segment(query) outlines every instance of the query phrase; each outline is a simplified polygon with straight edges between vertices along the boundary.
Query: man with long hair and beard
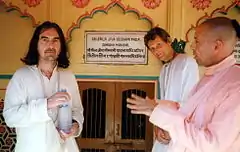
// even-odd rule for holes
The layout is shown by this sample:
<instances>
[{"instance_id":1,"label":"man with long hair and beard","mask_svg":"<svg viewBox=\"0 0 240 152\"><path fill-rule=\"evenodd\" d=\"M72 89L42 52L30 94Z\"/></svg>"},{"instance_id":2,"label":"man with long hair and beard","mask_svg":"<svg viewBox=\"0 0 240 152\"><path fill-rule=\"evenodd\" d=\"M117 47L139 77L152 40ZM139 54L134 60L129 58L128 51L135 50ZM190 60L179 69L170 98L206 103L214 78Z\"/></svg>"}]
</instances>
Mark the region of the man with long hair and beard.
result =
<instances>
[{"instance_id":1,"label":"man with long hair and beard","mask_svg":"<svg viewBox=\"0 0 240 152\"><path fill-rule=\"evenodd\" d=\"M29 49L25 57L21 59L26 65L15 72L7 87L3 115L8 126L16 128L17 140L15 151L16 152L78 152L79 150L74 138L79 135L82 129L83 119L83 109L76 80L73 74L69 71L64 69L69 68L69 56L63 32L61 28L55 23L47 21L37 27L30 42ZM72 109L72 125L69 133L65 133L61 130L58 129L59 117L58 118L59 106L65 103L68 103ZM61 88L67 91L65 92L61 92Z\"/></svg>"}]
</instances>

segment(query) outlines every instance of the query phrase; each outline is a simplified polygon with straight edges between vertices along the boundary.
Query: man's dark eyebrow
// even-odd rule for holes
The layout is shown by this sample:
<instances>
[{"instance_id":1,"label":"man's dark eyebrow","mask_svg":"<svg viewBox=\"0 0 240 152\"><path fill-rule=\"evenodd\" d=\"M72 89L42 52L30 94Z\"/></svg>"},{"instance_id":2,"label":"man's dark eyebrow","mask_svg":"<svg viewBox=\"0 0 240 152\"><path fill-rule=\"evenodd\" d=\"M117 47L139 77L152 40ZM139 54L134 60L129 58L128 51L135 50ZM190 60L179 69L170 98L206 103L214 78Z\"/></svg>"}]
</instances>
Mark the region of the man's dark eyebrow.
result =
<instances>
[{"instance_id":1,"label":"man's dark eyebrow","mask_svg":"<svg viewBox=\"0 0 240 152\"><path fill-rule=\"evenodd\" d=\"M43 36L41 36L40 39L47 38L49 37Z\"/></svg>"},{"instance_id":2,"label":"man's dark eyebrow","mask_svg":"<svg viewBox=\"0 0 240 152\"><path fill-rule=\"evenodd\" d=\"M40 39L46 38L50 38L46 36L41 36ZM56 40L57 39L61 39L59 37L56 37L52 38Z\"/></svg>"}]
</instances>

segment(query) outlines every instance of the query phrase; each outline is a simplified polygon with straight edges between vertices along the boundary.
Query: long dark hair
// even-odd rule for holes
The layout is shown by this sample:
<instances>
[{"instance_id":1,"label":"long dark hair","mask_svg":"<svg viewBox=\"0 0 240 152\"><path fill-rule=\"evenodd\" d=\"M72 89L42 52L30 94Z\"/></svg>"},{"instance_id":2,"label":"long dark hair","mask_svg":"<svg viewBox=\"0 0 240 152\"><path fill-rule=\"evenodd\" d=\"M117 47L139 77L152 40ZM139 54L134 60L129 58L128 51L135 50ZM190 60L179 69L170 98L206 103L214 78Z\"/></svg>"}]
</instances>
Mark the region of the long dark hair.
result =
<instances>
[{"instance_id":1,"label":"long dark hair","mask_svg":"<svg viewBox=\"0 0 240 152\"><path fill-rule=\"evenodd\" d=\"M54 28L57 32L59 36L61 46L60 49L60 53L57 59L58 65L58 67L64 68L68 68L70 64L69 57L69 53L67 47L67 46L64 35L62 30L59 26L58 24L48 21L47 21L43 23L36 28L30 42L28 51L25 57L20 60L23 62L27 65L37 65L39 61L38 44L40 34L45 30L48 29Z\"/></svg>"}]
</instances>

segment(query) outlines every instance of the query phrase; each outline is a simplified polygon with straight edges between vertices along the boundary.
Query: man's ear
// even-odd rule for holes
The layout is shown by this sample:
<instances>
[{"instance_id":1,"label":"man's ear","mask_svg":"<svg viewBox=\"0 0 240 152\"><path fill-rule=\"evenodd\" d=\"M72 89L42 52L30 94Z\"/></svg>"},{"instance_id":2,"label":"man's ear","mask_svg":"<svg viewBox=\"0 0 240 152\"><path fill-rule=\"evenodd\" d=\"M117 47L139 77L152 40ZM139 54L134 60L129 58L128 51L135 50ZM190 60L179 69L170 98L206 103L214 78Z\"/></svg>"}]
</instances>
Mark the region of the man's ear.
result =
<instances>
[{"instance_id":1,"label":"man's ear","mask_svg":"<svg viewBox=\"0 0 240 152\"><path fill-rule=\"evenodd\" d=\"M224 41L220 40L222 39L217 39L219 40L216 40L214 48L215 52L217 53L221 50L223 49L224 45Z\"/></svg>"}]
</instances>

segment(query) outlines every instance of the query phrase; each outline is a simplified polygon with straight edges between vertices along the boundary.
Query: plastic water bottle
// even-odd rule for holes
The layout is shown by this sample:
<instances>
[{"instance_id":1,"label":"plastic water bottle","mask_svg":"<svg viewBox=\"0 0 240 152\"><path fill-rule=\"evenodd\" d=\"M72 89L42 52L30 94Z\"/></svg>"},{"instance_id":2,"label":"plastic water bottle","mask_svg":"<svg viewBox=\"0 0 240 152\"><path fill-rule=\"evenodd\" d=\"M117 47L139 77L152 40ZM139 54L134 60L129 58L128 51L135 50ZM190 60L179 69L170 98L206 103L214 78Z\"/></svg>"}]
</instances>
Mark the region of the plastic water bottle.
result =
<instances>
[{"instance_id":1,"label":"plastic water bottle","mask_svg":"<svg viewBox=\"0 0 240 152\"><path fill-rule=\"evenodd\" d=\"M68 104L68 102L65 103L59 106L58 119L59 123L58 124L59 129L66 133L70 133L70 130L72 126L72 112L70 104ZM61 92L66 92L66 90L62 89Z\"/></svg>"}]
</instances>

